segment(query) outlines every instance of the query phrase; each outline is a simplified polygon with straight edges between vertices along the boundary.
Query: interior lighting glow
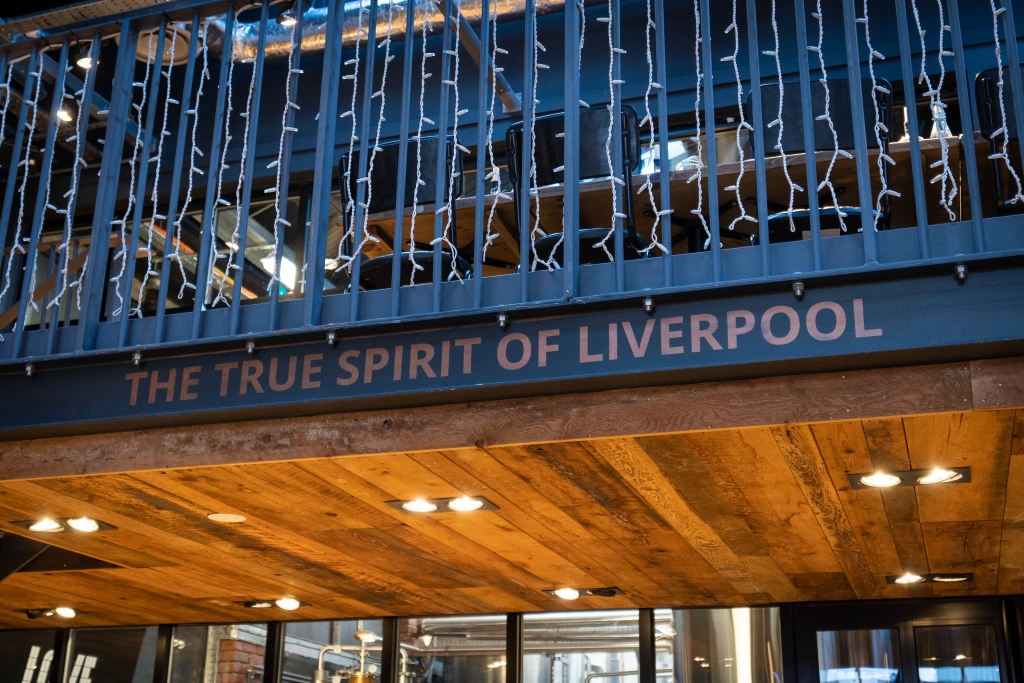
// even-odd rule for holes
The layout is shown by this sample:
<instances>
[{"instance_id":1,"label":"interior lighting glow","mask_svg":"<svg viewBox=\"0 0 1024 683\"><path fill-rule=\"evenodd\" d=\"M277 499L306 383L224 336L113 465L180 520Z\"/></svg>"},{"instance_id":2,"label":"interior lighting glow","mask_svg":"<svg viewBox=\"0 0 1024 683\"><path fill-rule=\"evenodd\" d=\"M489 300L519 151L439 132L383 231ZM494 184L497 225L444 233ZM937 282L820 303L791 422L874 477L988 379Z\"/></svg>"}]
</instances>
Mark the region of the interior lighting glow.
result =
<instances>
[{"instance_id":1,"label":"interior lighting glow","mask_svg":"<svg viewBox=\"0 0 1024 683\"><path fill-rule=\"evenodd\" d=\"M209 520L220 523L229 523L227 524L241 523L246 521L245 517L241 515L229 513L211 513L207 515Z\"/></svg>"},{"instance_id":2,"label":"interior lighting glow","mask_svg":"<svg viewBox=\"0 0 1024 683\"><path fill-rule=\"evenodd\" d=\"M100 528L99 523L94 519L86 517L68 519L66 523L73 530L86 533L90 533L98 531Z\"/></svg>"},{"instance_id":3,"label":"interior lighting glow","mask_svg":"<svg viewBox=\"0 0 1024 683\"><path fill-rule=\"evenodd\" d=\"M288 611L293 611L297 609L301 606L301 602L295 598L285 597L276 600L275 603L278 608Z\"/></svg>"},{"instance_id":4,"label":"interior lighting glow","mask_svg":"<svg viewBox=\"0 0 1024 683\"><path fill-rule=\"evenodd\" d=\"M93 65L93 61L91 56L87 52L82 56L81 56L76 60L76 64L81 68L85 70L91 69Z\"/></svg>"},{"instance_id":5,"label":"interior lighting glow","mask_svg":"<svg viewBox=\"0 0 1024 683\"><path fill-rule=\"evenodd\" d=\"M561 588L554 591L554 594L558 597L564 600L576 600L581 596L578 590L571 588Z\"/></svg>"},{"instance_id":6,"label":"interior lighting glow","mask_svg":"<svg viewBox=\"0 0 1024 683\"><path fill-rule=\"evenodd\" d=\"M447 505L451 510L460 512L465 511L473 511L482 508L484 504L482 500L471 498L466 496L450 501Z\"/></svg>"},{"instance_id":7,"label":"interior lighting glow","mask_svg":"<svg viewBox=\"0 0 1024 683\"><path fill-rule=\"evenodd\" d=\"M937 582L962 582L967 580L967 576L936 576L932 579Z\"/></svg>"},{"instance_id":8,"label":"interior lighting glow","mask_svg":"<svg viewBox=\"0 0 1024 683\"><path fill-rule=\"evenodd\" d=\"M961 473L950 470L939 468L935 468L928 474L917 479L918 484L926 485L953 482L962 479L963 475Z\"/></svg>"},{"instance_id":9,"label":"interior lighting glow","mask_svg":"<svg viewBox=\"0 0 1024 683\"><path fill-rule=\"evenodd\" d=\"M50 533L62 531L64 527L59 523L47 517L32 524L29 528L30 531Z\"/></svg>"},{"instance_id":10,"label":"interior lighting glow","mask_svg":"<svg viewBox=\"0 0 1024 683\"><path fill-rule=\"evenodd\" d=\"M53 610L57 615L68 619L72 619L76 617L76 612L73 608L67 607L58 607Z\"/></svg>"},{"instance_id":11,"label":"interior lighting glow","mask_svg":"<svg viewBox=\"0 0 1024 683\"><path fill-rule=\"evenodd\" d=\"M58 118L62 121L67 123L72 121L73 117L70 111L65 108L60 108L57 113Z\"/></svg>"},{"instance_id":12,"label":"interior lighting glow","mask_svg":"<svg viewBox=\"0 0 1024 683\"><path fill-rule=\"evenodd\" d=\"M902 482L901 478L894 475L888 474L881 472L876 473L862 477L860 480L862 484L866 486L883 488L897 486Z\"/></svg>"},{"instance_id":13,"label":"interior lighting glow","mask_svg":"<svg viewBox=\"0 0 1024 683\"><path fill-rule=\"evenodd\" d=\"M354 635L356 639L363 643L369 644L377 641L378 639L376 635L372 631L366 630L360 630L356 631Z\"/></svg>"},{"instance_id":14,"label":"interior lighting glow","mask_svg":"<svg viewBox=\"0 0 1024 683\"><path fill-rule=\"evenodd\" d=\"M920 582L924 580L922 576L909 572L908 572L901 576L895 579L895 583L900 584L911 584Z\"/></svg>"},{"instance_id":15,"label":"interior lighting glow","mask_svg":"<svg viewBox=\"0 0 1024 683\"><path fill-rule=\"evenodd\" d=\"M418 499L402 503L401 507L405 510L412 512L432 512L437 510L437 505L422 499Z\"/></svg>"}]
</instances>

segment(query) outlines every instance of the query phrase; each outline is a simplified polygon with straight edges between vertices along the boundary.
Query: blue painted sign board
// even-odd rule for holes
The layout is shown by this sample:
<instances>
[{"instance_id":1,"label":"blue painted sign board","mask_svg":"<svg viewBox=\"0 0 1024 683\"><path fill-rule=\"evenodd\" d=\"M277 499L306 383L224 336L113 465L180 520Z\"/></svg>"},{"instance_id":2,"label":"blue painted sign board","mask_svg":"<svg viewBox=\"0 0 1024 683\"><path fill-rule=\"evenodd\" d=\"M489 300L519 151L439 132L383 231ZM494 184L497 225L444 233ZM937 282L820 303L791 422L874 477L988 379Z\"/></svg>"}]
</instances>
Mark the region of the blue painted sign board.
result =
<instances>
[{"instance_id":1,"label":"blue painted sign board","mask_svg":"<svg viewBox=\"0 0 1024 683\"><path fill-rule=\"evenodd\" d=\"M30 378L18 367L0 375L0 434L59 433L59 429L116 427L212 421L455 400L470 390L476 398L503 398L528 388L531 393L574 390L598 379L633 385L691 381L710 369L735 369L782 362L838 361L840 366L854 359L896 352L924 352L945 347L983 348L1024 341L1024 268L974 273L962 284L951 275L810 289L800 301L789 292L660 305L650 315L636 308L513 321L503 330L495 322L443 329L340 338L333 348L324 341L260 348L252 356L243 350L152 360L137 366L122 361L40 371Z\"/></svg>"}]
</instances>

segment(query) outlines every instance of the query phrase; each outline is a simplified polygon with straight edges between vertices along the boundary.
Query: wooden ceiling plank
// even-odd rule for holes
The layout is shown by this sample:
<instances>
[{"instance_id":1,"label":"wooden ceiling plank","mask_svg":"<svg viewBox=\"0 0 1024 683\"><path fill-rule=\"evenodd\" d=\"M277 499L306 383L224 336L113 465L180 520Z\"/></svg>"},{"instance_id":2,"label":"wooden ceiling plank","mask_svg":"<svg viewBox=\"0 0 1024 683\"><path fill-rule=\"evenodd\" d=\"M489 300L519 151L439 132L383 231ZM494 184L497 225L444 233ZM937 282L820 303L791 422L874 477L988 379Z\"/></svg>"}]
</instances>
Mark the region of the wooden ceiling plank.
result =
<instances>
[{"instance_id":1,"label":"wooden ceiling plank","mask_svg":"<svg viewBox=\"0 0 1024 683\"><path fill-rule=\"evenodd\" d=\"M1015 413L1012 409L907 417L904 421L911 466L917 468L971 466L971 483L943 486L916 486L921 522L1002 520Z\"/></svg>"},{"instance_id":2,"label":"wooden ceiling plank","mask_svg":"<svg viewBox=\"0 0 1024 683\"><path fill-rule=\"evenodd\" d=\"M880 491L876 489L852 490L846 475L872 471L871 457L863 427L859 420L812 424L812 431L834 486L863 552L865 559L872 571L878 591L885 597L903 597L905 593L901 586L887 584L886 576L903 574L902 566Z\"/></svg>"},{"instance_id":3,"label":"wooden ceiling plank","mask_svg":"<svg viewBox=\"0 0 1024 683\"><path fill-rule=\"evenodd\" d=\"M780 449L786 459L849 581L858 598L874 598L879 596L878 589L838 495L831 481L810 427L793 425L785 427L776 427L771 430Z\"/></svg>"},{"instance_id":4,"label":"wooden ceiling plank","mask_svg":"<svg viewBox=\"0 0 1024 683\"><path fill-rule=\"evenodd\" d=\"M998 593L1006 595L1020 594L1024 591L1024 410L1016 410L1015 414L1007 478L1000 550L998 581Z\"/></svg>"},{"instance_id":5,"label":"wooden ceiling plank","mask_svg":"<svg viewBox=\"0 0 1024 683\"><path fill-rule=\"evenodd\" d=\"M973 572L974 578L971 583L935 585L935 595L992 595L997 593L1001 535L1001 521L978 520L972 521L922 522L922 529L928 554L930 572L937 573Z\"/></svg>"}]
</instances>

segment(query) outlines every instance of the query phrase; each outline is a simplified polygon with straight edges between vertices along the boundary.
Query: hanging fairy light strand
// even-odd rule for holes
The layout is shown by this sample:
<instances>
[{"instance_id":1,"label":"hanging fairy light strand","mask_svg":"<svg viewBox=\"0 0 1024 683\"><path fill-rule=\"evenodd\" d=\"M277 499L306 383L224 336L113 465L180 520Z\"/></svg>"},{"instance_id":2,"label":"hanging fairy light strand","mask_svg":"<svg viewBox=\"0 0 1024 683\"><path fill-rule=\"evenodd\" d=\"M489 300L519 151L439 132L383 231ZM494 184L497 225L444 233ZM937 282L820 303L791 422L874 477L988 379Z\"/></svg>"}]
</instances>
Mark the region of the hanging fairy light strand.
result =
<instances>
[{"instance_id":1,"label":"hanging fairy light strand","mask_svg":"<svg viewBox=\"0 0 1024 683\"><path fill-rule=\"evenodd\" d=\"M159 213L159 185L163 154L164 141L171 134L168 128L169 113L171 104L180 104L172 96L172 76L175 57L175 47L176 41L172 26L172 34L168 51L169 61L166 71L162 71L167 83L162 118L162 122L157 149L156 156L150 159L148 163L155 163L154 178L151 196L152 212L148 225L146 251L147 261L146 270L140 285L138 302L135 308L131 313L143 316L142 310L143 296L150 277L160 274L153 269L153 247L152 243L157 221L161 220L165 222L165 237L163 250L166 258L171 239L171 228L166 223L167 217ZM156 58L162 63L162 54Z\"/></svg>"},{"instance_id":2,"label":"hanging fairy light strand","mask_svg":"<svg viewBox=\"0 0 1024 683\"><path fill-rule=\"evenodd\" d=\"M953 136L946 122L946 105L942 100L941 96L946 74L944 58L953 58L953 52L945 50L945 34L951 31L951 27L946 24L943 0L937 0L940 29L939 33L937 58L940 71L939 76L934 85L927 71L927 61L926 32L922 25L916 0L911 0L912 10L921 46L921 59L918 83L926 85L927 90L924 94L929 98L929 105L936 133L940 146L940 158L929 166L934 169L940 169L937 175L930 179L930 184L940 184L940 204L945 210L950 220L955 221L956 215L953 209L953 202L958 193L957 181L949 163L949 138Z\"/></svg>"},{"instance_id":3,"label":"hanging fairy light strand","mask_svg":"<svg viewBox=\"0 0 1024 683\"><path fill-rule=\"evenodd\" d=\"M511 201L512 197L501 191L501 174L495 160L493 141L497 85L498 74L502 72L503 68L497 66L497 54L508 54L507 50L497 47L497 0L484 0L492 3L492 9L488 16L490 24L491 36L491 60L492 70L489 108L486 113L488 126L486 140L487 154L491 170L487 176L493 196L487 222L485 239L482 249L482 258L486 261L487 248L499 237L499 233L493 230L492 226L499 200L503 198Z\"/></svg>"},{"instance_id":4,"label":"hanging fairy light strand","mask_svg":"<svg viewBox=\"0 0 1024 683\"><path fill-rule=\"evenodd\" d=\"M454 58L454 66L452 78L442 82L442 86L451 87L453 91L454 111L452 138L457 153L469 153L469 149L462 145L458 137L458 125L460 116L467 114L469 109L460 109L460 98L458 83L460 66L459 49L461 34L461 9L459 0L449 0L453 2L455 15L453 19L454 33L452 44L454 49L445 48L445 52ZM452 266L447 278L449 281L456 277L461 283L464 279L458 268L458 246L452 240L452 228L455 218L455 200L454 183L460 172L452 168L448 174L448 186L445 206L435 210L435 213L445 212L446 217L441 236L431 241L432 246L438 242L452 254ZM439 142L439 154L443 148Z\"/></svg>"},{"instance_id":5,"label":"hanging fairy light strand","mask_svg":"<svg viewBox=\"0 0 1024 683\"><path fill-rule=\"evenodd\" d=\"M199 49L202 55L202 67L193 107L185 112L194 118L191 131L188 180L186 193L180 212L174 219L174 251L173 258L178 265L182 279L182 284L177 295L177 299L182 299L186 288L196 290L196 285L189 282L180 251L182 234L182 223L186 215L193 197L193 187L195 175L203 175L203 171L196 166L196 155L204 156L196 141L199 118L198 112L204 92L203 88L205 81L210 79L210 73L208 67L208 49L207 40L209 24L209 20L205 20L202 29L202 34Z\"/></svg>"},{"instance_id":6,"label":"hanging fairy light strand","mask_svg":"<svg viewBox=\"0 0 1024 683\"><path fill-rule=\"evenodd\" d=\"M701 97L704 77L702 61L701 17L699 7L699 0L694 0L693 4L695 20L695 70L696 78L694 111L696 120L695 133L689 140L695 147L695 154L687 158L686 162L694 167L696 172L687 179L687 183L697 182L697 207L690 211L700 222L706 235L705 248L710 244L711 236L708 224L703 214L703 188L702 183L703 171L705 167L703 157L703 144L701 138Z\"/></svg>"},{"instance_id":7,"label":"hanging fairy light strand","mask_svg":"<svg viewBox=\"0 0 1024 683\"><path fill-rule=\"evenodd\" d=\"M868 51L868 69L872 87L871 92L875 121L873 128L879 151L876 163L878 168L881 187L877 196L872 224L875 230L882 213L883 203L892 197L901 197L900 193L888 187L888 175L884 165L896 166L896 162L893 158L883 151L883 138L888 138L890 131L881 118L881 109L878 98L880 93L886 95L890 94L890 90L878 83L876 76L874 65L875 60L884 61L885 57L874 48L871 41L868 11L868 0L863 0L863 16L856 20L864 26L866 44Z\"/></svg>"},{"instance_id":8,"label":"hanging fairy light strand","mask_svg":"<svg viewBox=\"0 0 1024 683\"><path fill-rule=\"evenodd\" d=\"M726 35L732 32L734 40L734 54L723 57L721 61L732 63L736 85L739 120L736 130L736 147L738 154L738 162L739 170L734 184L724 188L726 192L734 192L736 202L740 211L740 215L733 219L728 226L729 231L734 230L736 225L742 221L757 223L757 219L747 213L744 199L742 195L742 182L745 172L745 147L743 139L743 131L747 131L748 135L753 131L753 127L745 120L744 91L739 69L738 60L740 45L737 18L737 0L732 0L732 21L725 31Z\"/></svg>"},{"instance_id":9,"label":"hanging fairy light strand","mask_svg":"<svg viewBox=\"0 0 1024 683\"><path fill-rule=\"evenodd\" d=\"M266 290L270 292L280 277L280 268L278 258L278 246L280 242L279 230L280 226L291 227L291 224L282 213L281 195L288 192L288 188L282 187L283 182L282 163L284 156L284 148L287 135L297 132L297 128L288 125L289 112L300 109L299 105L292 100L292 75L302 74L302 70L291 66L295 48L295 32L300 29L301 23L297 21L291 27L287 57L289 72L285 80L285 104L282 112L281 123L281 130L277 158L269 164L267 168L276 168L276 177L272 193L275 199L274 208L275 213L273 227L274 236L273 248L267 258L273 263L271 277Z\"/></svg>"},{"instance_id":10,"label":"hanging fairy light strand","mask_svg":"<svg viewBox=\"0 0 1024 683\"><path fill-rule=\"evenodd\" d=\"M114 318L120 315L124 305L124 297L122 293L120 283L125 275L128 258L128 245L127 226L135 204L136 169L139 155L143 145L144 136L138 135L135 139L132 155L129 160L129 180L127 206L125 211L121 218L112 221L112 225L118 225L120 234L120 247L111 262L120 261L119 272L108 280L114 284L113 290L118 299L118 303L111 314ZM146 85L149 81L151 69L154 61L153 48L155 32L148 33L145 71L143 79L132 83L132 90L137 88L141 90L140 103L133 102L131 106L137 112L136 120L141 123L143 110L146 104L147 96L147 90ZM68 255L66 250L64 256L66 265ZM72 183L76 182L78 178L73 178Z\"/></svg>"},{"instance_id":11,"label":"hanging fairy light strand","mask_svg":"<svg viewBox=\"0 0 1024 683\"><path fill-rule=\"evenodd\" d=\"M789 188L789 200L786 212L789 222L791 232L796 232L796 227L793 219L795 196L796 191L804 192L804 189L793 181L788 166L788 158L783 145L784 123L783 117L784 97L784 87L783 74L779 54L780 50L779 33L776 13L777 5L776 0L772 0L772 10L771 19L774 42L774 49L764 51L764 55L774 57L777 75L779 101L778 106L777 118L768 124L768 128L778 128L777 141L774 147L779 153L781 159L783 172ZM813 149L807 152L813 157Z\"/></svg>"},{"instance_id":12,"label":"hanging fairy light strand","mask_svg":"<svg viewBox=\"0 0 1024 683\"><path fill-rule=\"evenodd\" d=\"M831 94L827 70L823 57L824 41L823 19L821 0L817 0L816 11L811 14L818 22L818 41L816 45L808 46L808 50L817 54L821 73L820 83L824 92L824 109L823 113L815 117L815 121L825 121L829 128L833 144L833 152L823 178L816 190L820 194L825 188L829 191L833 207L836 211L842 233L847 231L845 220L848 214L840 208L837 191L831 180L831 176L840 156L850 159L854 156L845 150L840 149L838 137L834 122L831 116Z\"/></svg>"},{"instance_id":13,"label":"hanging fairy light strand","mask_svg":"<svg viewBox=\"0 0 1024 683\"><path fill-rule=\"evenodd\" d=\"M11 285L11 272L15 253L26 254L26 249L22 243L30 238L22 236L24 220L24 206L32 147L32 142L37 122L38 106L42 82L42 67L40 63L38 71L28 74L35 79L33 93L31 99L25 102L25 106L32 110L31 119L25 123L27 129L26 138L25 157L17 164L25 168L19 188L19 199L18 214L13 245L9 256L5 273L5 280L3 288L0 292L0 302L4 298Z\"/></svg>"},{"instance_id":14,"label":"hanging fairy light strand","mask_svg":"<svg viewBox=\"0 0 1024 683\"><path fill-rule=\"evenodd\" d=\"M548 234L540 227L540 209L539 182L537 173L536 150L536 128L539 76L541 69L550 69L549 65L539 62L541 50L546 53L546 49L537 37L537 3L534 1L532 10L533 40L533 73L531 94L531 135L529 182L529 195L536 207L530 232L530 239L532 256L531 271L535 270L538 265L542 265L550 271L559 267L554 257L559 246L564 240L564 230L551 250L548 259L541 259L536 250L536 240Z\"/></svg>"},{"instance_id":15,"label":"hanging fairy light strand","mask_svg":"<svg viewBox=\"0 0 1024 683\"><path fill-rule=\"evenodd\" d=\"M1009 134L1004 93L1004 82L999 29L999 18L1005 11L1005 7L996 7L995 0L989 0L993 18L994 52L996 58L998 79L997 84L997 93L1000 115L1000 128L991 134L992 139L1002 136L1001 147L997 153L989 155L989 160L1002 162L1013 179L1016 186L1015 195L1006 202L1012 205L1024 200L1024 190L1019 176L1013 167L1008 154Z\"/></svg>"},{"instance_id":16,"label":"hanging fairy light strand","mask_svg":"<svg viewBox=\"0 0 1024 683\"><path fill-rule=\"evenodd\" d=\"M651 228L651 243L639 253L647 253L656 247L663 253L669 253L667 249L658 238L658 230L663 216L670 214L672 210L658 210L656 199L653 192L652 172L654 156L657 143L654 121L650 106L650 96L653 90L662 88L662 84L653 81L654 65L652 50L651 32L660 30L653 18L651 0L647 0L646 7L645 43L647 72L647 84L644 96L644 106L645 116L638 126L642 129L646 124L650 128L648 154L649 162L644 182L638 190L636 195L641 195L646 192L651 206L654 211L654 222ZM659 163L669 163L666 158Z\"/></svg>"},{"instance_id":17,"label":"hanging fairy light strand","mask_svg":"<svg viewBox=\"0 0 1024 683\"><path fill-rule=\"evenodd\" d=\"M240 270L238 264L233 262L232 253L239 248L240 239L241 209L244 193L249 191L250 179L245 176L245 166L250 151L248 145L257 70L255 66L256 57L249 57L240 61L244 64L253 64L246 101L245 110L239 114L245 121L243 137L243 143L239 159L240 168L235 191L234 213L236 219L228 247L229 251L226 266L218 288L218 292L211 306L215 306L222 301L227 303L227 299L224 295L224 290L229 278L233 279L232 275L233 271ZM227 146L228 137L225 142L225 151Z\"/></svg>"},{"instance_id":18,"label":"hanging fairy light strand","mask_svg":"<svg viewBox=\"0 0 1024 683\"><path fill-rule=\"evenodd\" d=\"M619 210L619 188L625 186L625 181L619 178L613 162L612 151L613 136L615 123L616 87L625 81L614 77L617 55L627 52L615 45L614 36L614 0L608 0L608 14L604 17L597 17L599 22L606 23L608 40L609 54L608 79L610 94L610 99L607 109L609 113L609 120L604 148L607 166L612 183L612 206L611 227L604 237L595 247L600 247L605 253L610 261L615 261L614 256L608 248L607 242L615 235L616 220L624 220L628 217ZM626 188L626 192L631 192L633 188Z\"/></svg>"},{"instance_id":19,"label":"hanging fairy light strand","mask_svg":"<svg viewBox=\"0 0 1024 683\"><path fill-rule=\"evenodd\" d=\"M230 202L223 197L223 185L224 173L230 167L227 161L227 155L232 138L230 134L231 116L233 109L233 75L235 64L235 59L228 59L229 65L226 80L226 89L223 143L218 168L218 175L216 191L215 211L219 206L230 207ZM215 275L215 269L218 261L224 259L226 263L218 292L218 297L211 303L211 307L216 305L219 295L223 291L224 281L227 278L232 252L229 244L224 252L220 252L215 248L211 249L209 274L205 286L206 291L212 288ZM210 219L210 244L216 245L218 220ZM234 50L234 38L233 34L229 37L230 43L225 49Z\"/></svg>"},{"instance_id":20,"label":"hanging fairy light strand","mask_svg":"<svg viewBox=\"0 0 1024 683\"><path fill-rule=\"evenodd\" d=\"M416 246L415 233L417 218L419 211L419 188L426 184L422 177L422 144L423 124L436 125L433 121L425 116L425 94L426 82L433 74L426 71L427 59L436 56L431 52L427 52L427 35L434 30L429 18L432 11L437 11L437 5L431 0L427 0L424 4L424 16L420 72L419 115L416 134L414 138L416 142L416 180L413 191L413 202L410 229L410 249L409 253L411 266L410 285L414 285L417 271L425 270L423 266L416 262ZM441 142L439 137L438 146L438 154L442 153Z\"/></svg>"},{"instance_id":21,"label":"hanging fairy light strand","mask_svg":"<svg viewBox=\"0 0 1024 683\"><path fill-rule=\"evenodd\" d=\"M0 88L3 92L4 98L2 109L0 109L0 146L5 140L7 116L12 98L11 93L11 84L14 67L16 62L12 61L9 65L4 83L0 84Z\"/></svg>"},{"instance_id":22,"label":"hanging fairy light strand","mask_svg":"<svg viewBox=\"0 0 1024 683\"><path fill-rule=\"evenodd\" d=\"M69 287L69 270L72 232L74 217L73 208L77 198L81 168L86 165L83 155L82 122L84 111L87 115L88 108L84 101L85 91L85 84L82 88L75 92L73 96L77 106L77 110L73 134L65 139L66 143L75 142L74 159L72 163L70 185L69 189L63 196L68 201L64 209L58 212L64 215L64 225L61 244L58 248L61 260L61 285L52 299L47 305L47 310L55 307L59 307Z\"/></svg>"}]
</instances>

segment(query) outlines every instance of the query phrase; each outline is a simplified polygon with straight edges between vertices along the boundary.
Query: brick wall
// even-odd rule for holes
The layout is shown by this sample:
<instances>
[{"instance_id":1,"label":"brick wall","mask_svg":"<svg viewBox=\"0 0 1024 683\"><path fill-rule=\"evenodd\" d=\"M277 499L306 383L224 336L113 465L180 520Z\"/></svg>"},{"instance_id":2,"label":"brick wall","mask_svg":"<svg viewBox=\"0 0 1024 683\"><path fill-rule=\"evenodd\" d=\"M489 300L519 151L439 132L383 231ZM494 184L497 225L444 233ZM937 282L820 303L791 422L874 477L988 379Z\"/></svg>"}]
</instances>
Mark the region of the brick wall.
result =
<instances>
[{"instance_id":1,"label":"brick wall","mask_svg":"<svg viewBox=\"0 0 1024 683\"><path fill-rule=\"evenodd\" d=\"M220 641L219 647L217 669L217 683L261 683L265 652L264 646L251 643L241 640L232 640L226 639Z\"/></svg>"}]
</instances>

